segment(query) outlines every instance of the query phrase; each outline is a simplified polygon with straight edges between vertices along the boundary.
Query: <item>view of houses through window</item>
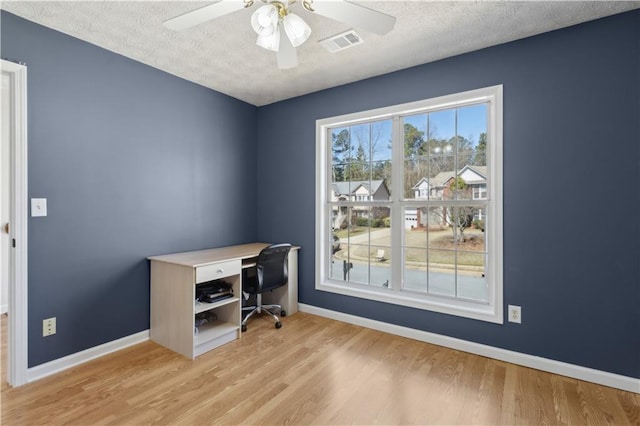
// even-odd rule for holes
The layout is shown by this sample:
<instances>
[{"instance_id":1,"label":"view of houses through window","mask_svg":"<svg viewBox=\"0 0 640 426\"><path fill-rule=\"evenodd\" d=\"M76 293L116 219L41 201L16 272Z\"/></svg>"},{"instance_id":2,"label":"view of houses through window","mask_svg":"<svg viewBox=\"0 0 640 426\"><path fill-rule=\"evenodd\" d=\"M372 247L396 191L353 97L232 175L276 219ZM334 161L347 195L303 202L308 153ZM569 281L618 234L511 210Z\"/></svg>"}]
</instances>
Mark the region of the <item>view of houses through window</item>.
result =
<instances>
[{"instance_id":1,"label":"view of houses through window","mask_svg":"<svg viewBox=\"0 0 640 426\"><path fill-rule=\"evenodd\" d=\"M488 260L491 253L487 214L491 214L491 181L489 176L491 140L489 128L491 106L489 101L482 99L447 108L429 109L410 114L392 114L386 118L326 128L327 162L325 226L330 227L331 243L327 278L348 286L376 288L416 295L438 296L482 304L490 302L491 289L488 283Z\"/></svg>"}]
</instances>

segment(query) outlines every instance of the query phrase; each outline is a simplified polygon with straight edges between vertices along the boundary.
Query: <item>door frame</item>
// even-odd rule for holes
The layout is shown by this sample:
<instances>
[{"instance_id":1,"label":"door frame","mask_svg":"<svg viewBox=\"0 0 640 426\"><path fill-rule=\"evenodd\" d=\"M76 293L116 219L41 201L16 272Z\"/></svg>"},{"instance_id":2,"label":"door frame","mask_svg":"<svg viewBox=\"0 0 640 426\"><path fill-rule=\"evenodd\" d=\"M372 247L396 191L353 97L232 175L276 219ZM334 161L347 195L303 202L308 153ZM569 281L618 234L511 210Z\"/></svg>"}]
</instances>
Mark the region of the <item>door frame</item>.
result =
<instances>
[{"instance_id":1,"label":"door frame","mask_svg":"<svg viewBox=\"0 0 640 426\"><path fill-rule=\"evenodd\" d=\"M2 59L1 64L2 74L7 73L10 77L10 84L12 97L10 101L12 111L10 147L11 156L10 233L10 239L13 243L9 261L10 275L9 281L8 352L7 378L10 385L16 387L28 382L28 251L27 247L28 241L27 227L28 223L27 148L27 66Z\"/></svg>"}]
</instances>

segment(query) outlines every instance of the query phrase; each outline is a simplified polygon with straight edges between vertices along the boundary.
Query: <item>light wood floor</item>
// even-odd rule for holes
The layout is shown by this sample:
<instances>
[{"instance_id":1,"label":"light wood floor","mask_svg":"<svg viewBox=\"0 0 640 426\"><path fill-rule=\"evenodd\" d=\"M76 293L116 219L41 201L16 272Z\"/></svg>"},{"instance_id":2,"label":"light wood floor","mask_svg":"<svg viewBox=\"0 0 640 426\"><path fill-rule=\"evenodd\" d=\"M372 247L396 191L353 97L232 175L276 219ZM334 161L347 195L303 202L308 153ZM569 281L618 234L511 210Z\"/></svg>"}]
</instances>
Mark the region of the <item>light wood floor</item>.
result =
<instances>
[{"instance_id":1,"label":"light wood floor","mask_svg":"<svg viewBox=\"0 0 640 426\"><path fill-rule=\"evenodd\" d=\"M292 424L296 425L373 424L396 424L573 425L640 425L640 395L605 387L403 338L303 313L283 318L283 328L277 331L265 317L253 320L243 338L203 355L194 361L188 360L152 342L146 342L19 388L1 387L1 425L183 424L188 425L221 424ZM3 315L2 330L2 355L6 354L6 319Z\"/></svg>"}]
</instances>

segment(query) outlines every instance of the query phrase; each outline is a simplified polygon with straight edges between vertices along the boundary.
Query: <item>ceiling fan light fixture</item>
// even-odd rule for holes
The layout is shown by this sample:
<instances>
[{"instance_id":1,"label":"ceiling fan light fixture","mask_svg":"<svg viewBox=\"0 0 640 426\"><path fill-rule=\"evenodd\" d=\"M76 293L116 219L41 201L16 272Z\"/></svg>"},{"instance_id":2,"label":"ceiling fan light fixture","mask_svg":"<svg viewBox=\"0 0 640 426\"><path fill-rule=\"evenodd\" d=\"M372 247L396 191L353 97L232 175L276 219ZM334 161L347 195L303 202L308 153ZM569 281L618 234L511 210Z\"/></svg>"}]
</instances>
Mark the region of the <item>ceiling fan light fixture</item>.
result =
<instances>
[{"instance_id":1,"label":"ceiling fan light fixture","mask_svg":"<svg viewBox=\"0 0 640 426\"><path fill-rule=\"evenodd\" d=\"M308 24L300 17L290 12L290 6L298 1L302 1L302 6L306 11L332 19L382 35L386 34L394 28L396 20L393 16L377 11L355 3L350 0L323 0L316 3L312 0L260 0L264 4L251 15L250 24L258 36L256 42L258 46L277 53L278 66L282 69L295 67L298 63L297 58L296 48L307 41L312 31ZM175 17L163 22L166 27L175 30L183 30L231 13L243 8L247 9L254 4L256 0L220 0L209 5ZM339 46L361 42L360 38L354 35L353 41L347 37L345 43L334 42Z\"/></svg>"},{"instance_id":2,"label":"ceiling fan light fixture","mask_svg":"<svg viewBox=\"0 0 640 426\"><path fill-rule=\"evenodd\" d=\"M257 9L251 16L251 25L255 32L260 36L273 34L277 28L279 17L278 10L274 6L270 5L265 5Z\"/></svg>"},{"instance_id":3,"label":"ceiling fan light fixture","mask_svg":"<svg viewBox=\"0 0 640 426\"><path fill-rule=\"evenodd\" d=\"M271 51L278 52L280 45L280 32L277 25L274 30L270 33L266 34L259 34L255 44L263 48Z\"/></svg>"},{"instance_id":4,"label":"ceiling fan light fixture","mask_svg":"<svg viewBox=\"0 0 640 426\"><path fill-rule=\"evenodd\" d=\"M284 29L289 39L294 47L297 47L304 43L309 37L311 33L311 29L307 23L303 19L293 13L289 13L285 15L282 21Z\"/></svg>"}]
</instances>

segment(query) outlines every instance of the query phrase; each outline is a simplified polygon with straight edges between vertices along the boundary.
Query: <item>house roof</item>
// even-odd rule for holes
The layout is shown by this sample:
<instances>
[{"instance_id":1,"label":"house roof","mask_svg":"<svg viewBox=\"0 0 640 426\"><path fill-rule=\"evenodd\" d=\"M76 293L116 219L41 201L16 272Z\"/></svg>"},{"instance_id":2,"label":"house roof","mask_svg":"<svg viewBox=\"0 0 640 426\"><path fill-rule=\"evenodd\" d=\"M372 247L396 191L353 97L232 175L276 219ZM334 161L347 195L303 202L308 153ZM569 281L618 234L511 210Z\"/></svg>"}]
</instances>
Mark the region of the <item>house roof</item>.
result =
<instances>
[{"instance_id":1,"label":"house roof","mask_svg":"<svg viewBox=\"0 0 640 426\"><path fill-rule=\"evenodd\" d=\"M470 170L480 177L480 179L470 180L466 180L466 184L481 183L485 183L487 174L487 166L466 165L459 173L460 176L464 173L465 169Z\"/></svg>"},{"instance_id":2,"label":"house roof","mask_svg":"<svg viewBox=\"0 0 640 426\"><path fill-rule=\"evenodd\" d=\"M356 181L332 182L332 188L336 196L353 194L360 186L364 187L368 190L370 194L376 193L384 182L384 180L375 180L371 181Z\"/></svg>"},{"instance_id":3,"label":"house roof","mask_svg":"<svg viewBox=\"0 0 640 426\"><path fill-rule=\"evenodd\" d=\"M454 171L445 171L439 173L432 178L423 177L414 185L412 189L418 189L422 182L427 182L432 187L443 187L447 181L452 180L455 176ZM458 175L462 175L468 169L480 177L480 179L468 180L464 181L468 184L482 183L486 183L487 167L485 166L467 165L458 171Z\"/></svg>"}]
</instances>

